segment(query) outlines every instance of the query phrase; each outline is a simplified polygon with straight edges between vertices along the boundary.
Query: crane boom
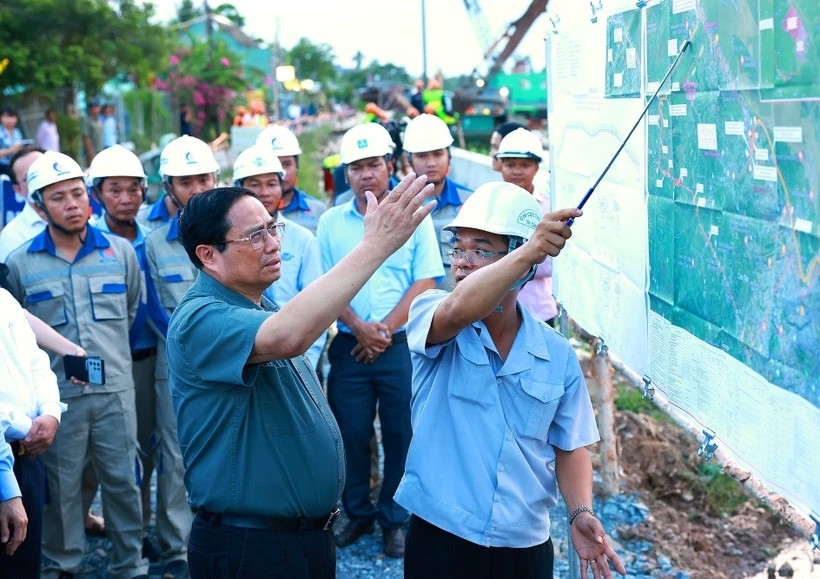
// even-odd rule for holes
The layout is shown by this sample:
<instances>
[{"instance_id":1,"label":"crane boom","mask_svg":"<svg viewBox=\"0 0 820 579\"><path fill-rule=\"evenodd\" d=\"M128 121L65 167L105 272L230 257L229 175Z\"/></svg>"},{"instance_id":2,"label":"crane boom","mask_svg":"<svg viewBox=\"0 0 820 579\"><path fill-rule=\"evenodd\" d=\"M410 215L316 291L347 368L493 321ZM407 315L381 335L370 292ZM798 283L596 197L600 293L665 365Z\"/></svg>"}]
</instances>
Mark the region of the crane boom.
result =
<instances>
[{"instance_id":1,"label":"crane boom","mask_svg":"<svg viewBox=\"0 0 820 579\"><path fill-rule=\"evenodd\" d=\"M535 21L545 10L549 0L533 0L523 15L508 26L504 34L488 48L484 55L485 61L491 62L485 78L486 83L499 72L506 61L513 53ZM493 54L496 48L504 41L506 42L497 54Z\"/></svg>"}]
</instances>

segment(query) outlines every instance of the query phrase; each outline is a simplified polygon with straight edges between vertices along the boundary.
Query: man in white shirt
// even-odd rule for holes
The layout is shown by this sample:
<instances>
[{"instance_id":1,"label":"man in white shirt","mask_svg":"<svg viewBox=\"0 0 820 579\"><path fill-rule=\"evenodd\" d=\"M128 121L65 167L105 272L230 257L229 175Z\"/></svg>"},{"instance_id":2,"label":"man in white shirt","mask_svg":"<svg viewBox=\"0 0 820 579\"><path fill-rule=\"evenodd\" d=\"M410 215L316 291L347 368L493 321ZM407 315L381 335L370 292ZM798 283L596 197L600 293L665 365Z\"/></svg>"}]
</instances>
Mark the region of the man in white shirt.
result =
<instances>
[{"instance_id":1,"label":"man in white shirt","mask_svg":"<svg viewBox=\"0 0 820 579\"><path fill-rule=\"evenodd\" d=\"M0 288L0 414L8 424L4 441L10 445L14 456L14 474L19 486L28 522L27 537L12 556L4 549L0 550L0 568L4 577L37 578L40 572L40 546L42 534L42 515L46 492L45 467L40 457L50 446L57 431L65 405L61 403L55 374L51 371L49 358L37 345L35 336L24 316L22 306L4 289Z\"/></svg>"},{"instance_id":2,"label":"man in white shirt","mask_svg":"<svg viewBox=\"0 0 820 579\"><path fill-rule=\"evenodd\" d=\"M36 138L36 145L46 151L53 151L60 152L59 134L56 122L57 114L54 109L48 109L45 114L43 119L38 127Z\"/></svg>"},{"instance_id":3,"label":"man in white shirt","mask_svg":"<svg viewBox=\"0 0 820 579\"><path fill-rule=\"evenodd\" d=\"M39 216L31 203L27 202L22 212L12 219L0 232L0 263L5 263L7 257L13 250L42 232L46 224ZM26 181L26 176L29 168L36 159L43 155L43 150L38 148L25 148L14 155L10 162L10 173L13 188L18 195L28 200L28 189Z\"/></svg>"}]
</instances>

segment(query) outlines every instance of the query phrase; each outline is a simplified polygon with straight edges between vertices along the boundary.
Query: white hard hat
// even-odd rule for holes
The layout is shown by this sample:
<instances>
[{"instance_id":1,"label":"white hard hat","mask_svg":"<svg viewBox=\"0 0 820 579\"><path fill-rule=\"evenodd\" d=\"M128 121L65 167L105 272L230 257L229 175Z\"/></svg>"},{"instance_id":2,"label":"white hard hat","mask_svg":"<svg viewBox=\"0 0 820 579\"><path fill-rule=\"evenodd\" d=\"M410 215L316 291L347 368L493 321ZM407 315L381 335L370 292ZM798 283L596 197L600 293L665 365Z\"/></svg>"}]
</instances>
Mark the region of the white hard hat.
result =
<instances>
[{"instance_id":1,"label":"white hard hat","mask_svg":"<svg viewBox=\"0 0 820 579\"><path fill-rule=\"evenodd\" d=\"M204 142L197 138L188 135L184 135L166 144L161 153L159 174L163 177L188 176L219 172L219 166L210 147Z\"/></svg>"},{"instance_id":2,"label":"white hard hat","mask_svg":"<svg viewBox=\"0 0 820 579\"><path fill-rule=\"evenodd\" d=\"M91 182L96 185L96 181L108 177L133 177L142 180L146 179L146 175L143 167L139 159L135 154L118 143L99 152L93 159L88 170L88 177Z\"/></svg>"},{"instance_id":3,"label":"white hard hat","mask_svg":"<svg viewBox=\"0 0 820 579\"><path fill-rule=\"evenodd\" d=\"M30 196L37 203L42 203L42 189L52 184L77 178L84 180L85 176L82 169L76 161L67 155L53 151L47 151L33 162L28 170L26 178Z\"/></svg>"},{"instance_id":4,"label":"white hard hat","mask_svg":"<svg viewBox=\"0 0 820 579\"><path fill-rule=\"evenodd\" d=\"M435 115L427 114L421 114L408 123L404 133L403 146L404 150L410 153L418 153L438 150L450 147L454 141L452 134L444 121Z\"/></svg>"},{"instance_id":5,"label":"white hard hat","mask_svg":"<svg viewBox=\"0 0 820 579\"><path fill-rule=\"evenodd\" d=\"M267 127L261 131L256 140L256 145L262 145L271 148L277 156L296 156L302 153L297 137L290 129L281 125L274 124Z\"/></svg>"},{"instance_id":6,"label":"white hard hat","mask_svg":"<svg viewBox=\"0 0 820 579\"><path fill-rule=\"evenodd\" d=\"M266 174L271 173L278 174L283 181L286 175L280 160L269 146L256 144L250 147L241 152L237 157L234 163L233 170L234 185L240 185L242 180L251 176Z\"/></svg>"},{"instance_id":7,"label":"white hard hat","mask_svg":"<svg viewBox=\"0 0 820 579\"><path fill-rule=\"evenodd\" d=\"M383 157L393 153L393 142L387 130L378 123L367 123L354 126L343 135L340 145L340 152L342 163L349 164L369 157Z\"/></svg>"},{"instance_id":8,"label":"white hard hat","mask_svg":"<svg viewBox=\"0 0 820 579\"><path fill-rule=\"evenodd\" d=\"M533 158L540 162L544 157L544 150L540 138L533 132L522 127L511 132L503 138L500 143L496 158Z\"/></svg>"},{"instance_id":9,"label":"white hard hat","mask_svg":"<svg viewBox=\"0 0 820 579\"><path fill-rule=\"evenodd\" d=\"M533 196L522 188L511 183L501 182L490 182L480 186L469 196L452 222L443 227L447 230L453 230L461 227L475 229L500 235L517 237L529 240L542 216L541 209Z\"/></svg>"}]
</instances>

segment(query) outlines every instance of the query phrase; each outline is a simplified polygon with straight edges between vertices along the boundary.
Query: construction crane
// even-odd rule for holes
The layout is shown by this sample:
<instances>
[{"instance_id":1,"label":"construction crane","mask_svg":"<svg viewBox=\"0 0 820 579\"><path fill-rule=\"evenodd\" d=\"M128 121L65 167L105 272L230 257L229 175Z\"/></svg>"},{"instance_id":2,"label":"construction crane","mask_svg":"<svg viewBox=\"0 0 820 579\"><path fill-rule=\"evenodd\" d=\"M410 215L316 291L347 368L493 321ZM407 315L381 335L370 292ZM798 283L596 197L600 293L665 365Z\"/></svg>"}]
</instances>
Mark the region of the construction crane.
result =
<instances>
[{"instance_id":1,"label":"construction crane","mask_svg":"<svg viewBox=\"0 0 820 579\"><path fill-rule=\"evenodd\" d=\"M508 25L503 35L493 42L489 40L491 36L489 26L478 0L463 0L466 9L481 46L484 51L483 58L488 67L484 77L484 82L488 83L501 69L504 64L520 44L526 34L540 15L545 12L549 0L533 0L522 16Z\"/></svg>"}]
</instances>

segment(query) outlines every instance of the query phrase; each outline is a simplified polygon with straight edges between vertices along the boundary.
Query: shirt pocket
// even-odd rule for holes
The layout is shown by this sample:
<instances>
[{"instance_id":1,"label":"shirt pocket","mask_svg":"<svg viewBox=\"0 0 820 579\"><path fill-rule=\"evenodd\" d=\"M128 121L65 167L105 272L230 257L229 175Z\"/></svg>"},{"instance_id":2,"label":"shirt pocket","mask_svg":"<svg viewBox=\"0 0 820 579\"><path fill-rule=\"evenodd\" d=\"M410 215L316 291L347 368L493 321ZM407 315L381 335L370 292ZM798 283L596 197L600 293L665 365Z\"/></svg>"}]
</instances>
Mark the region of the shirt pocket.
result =
<instances>
[{"instance_id":1,"label":"shirt pocket","mask_svg":"<svg viewBox=\"0 0 820 579\"><path fill-rule=\"evenodd\" d=\"M125 283L122 277L113 276L89 277L89 288L91 297L93 317L96 321L125 319L128 314L128 303Z\"/></svg>"},{"instance_id":2,"label":"shirt pocket","mask_svg":"<svg viewBox=\"0 0 820 579\"><path fill-rule=\"evenodd\" d=\"M158 268L160 282L157 291L162 306L170 310L174 310L182 300L185 294L194 282L195 275L190 266L178 265Z\"/></svg>"},{"instance_id":3,"label":"shirt pocket","mask_svg":"<svg viewBox=\"0 0 820 579\"><path fill-rule=\"evenodd\" d=\"M563 383L542 381L529 376L523 376L520 380L520 388L517 392L516 402L514 411L517 416L516 422L520 427L520 434L525 437L534 438L545 442L551 424L555 416L561 397L565 392Z\"/></svg>"},{"instance_id":4,"label":"shirt pocket","mask_svg":"<svg viewBox=\"0 0 820 579\"><path fill-rule=\"evenodd\" d=\"M287 366L281 366L274 362L261 365L259 369L261 380L257 380L254 386L252 395L257 397L265 428L272 436L296 436L311 433L317 429L316 416L318 412L309 394Z\"/></svg>"},{"instance_id":5,"label":"shirt pocket","mask_svg":"<svg viewBox=\"0 0 820 579\"><path fill-rule=\"evenodd\" d=\"M64 289L62 283L56 282L37 285L29 288L25 300L25 305L29 312L37 317L50 326L54 327L63 325L67 323Z\"/></svg>"},{"instance_id":6,"label":"shirt pocket","mask_svg":"<svg viewBox=\"0 0 820 579\"><path fill-rule=\"evenodd\" d=\"M496 378L489 363L489 359L483 350L483 346L480 342L464 341L459 334L456 339L461 360L456 356L458 363L451 373L452 378L449 391L452 398L487 408L494 406L497 392Z\"/></svg>"}]
</instances>

